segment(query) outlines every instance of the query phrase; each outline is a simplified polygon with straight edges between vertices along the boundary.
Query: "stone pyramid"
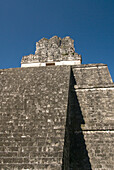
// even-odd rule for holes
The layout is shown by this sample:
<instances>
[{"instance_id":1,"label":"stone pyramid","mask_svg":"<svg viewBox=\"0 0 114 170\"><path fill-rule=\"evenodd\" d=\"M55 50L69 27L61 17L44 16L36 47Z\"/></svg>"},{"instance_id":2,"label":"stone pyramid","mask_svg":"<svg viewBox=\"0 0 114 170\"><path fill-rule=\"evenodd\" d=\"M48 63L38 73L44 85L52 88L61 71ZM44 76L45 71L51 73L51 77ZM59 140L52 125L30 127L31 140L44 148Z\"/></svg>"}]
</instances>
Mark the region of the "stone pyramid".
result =
<instances>
[{"instance_id":1,"label":"stone pyramid","mask_svg":"<svg viewBox=\"0 0 114 170\"><path fill-rule=\"evenodd\" d=\"M114 170L114 84L112 80L106 64L81 64L81 56L75 52L74 46L74 42L69 36L62 39L56 36L49 39L44 38L36 43L36 48L35 55L31 54L28 56L23 56L21 63L21 68L1 69L0 72L0 170L19 170L21 169L25 170L97 170Z\"/></svg>"}]
</instances>

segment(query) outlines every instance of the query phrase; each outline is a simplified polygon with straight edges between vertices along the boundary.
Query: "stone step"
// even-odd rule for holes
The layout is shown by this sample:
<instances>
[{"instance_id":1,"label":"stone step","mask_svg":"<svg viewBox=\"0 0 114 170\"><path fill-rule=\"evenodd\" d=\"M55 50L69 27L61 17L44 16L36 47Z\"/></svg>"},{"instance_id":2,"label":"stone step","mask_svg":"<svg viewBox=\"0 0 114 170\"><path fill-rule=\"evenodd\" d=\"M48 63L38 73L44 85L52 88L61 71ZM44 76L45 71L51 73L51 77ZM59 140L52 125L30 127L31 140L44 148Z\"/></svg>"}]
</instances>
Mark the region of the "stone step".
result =
<instances>
[{"instance_id":1,"label":"stone step","mask_svg":"<svg viewBox=\"0 0 114 170\"><path fill-rule=\"evenodd\" d=\"M63 151L53 152L48 152L50 151L44 152L28 152L30 151L26 152L19 152L15 151L11 152L10 151L4 152L5 151L0 151L0 159L5 158L11 157L14 158L20 158L18 157L23 158L28 158L28 156L31 158L35 157L38 158L47 158L50 157L48 158L54 157L52 158L57 157L62 157L63 155Z\"/></svg>"},{"instance_id":2,"label":"stone step","mask_svg":"<svg viewBox=\"0 0 114 170\"><path fill-rule=\"evenodd\" d=\"M63 149L63 145L53 144L48 145L44 144L44 145L33 146L29 147L31 146L22 147L22 145L20 148L20 145L16 147L5 147L7 146L0 147L0 151L5 152L17 152L15 151L20 152L28 152L32 153L37 152L59 152Z\"/></svg>"},{"instance_id":3,"label":"stone step","mask_svg":"<svg viewBox=\"0 0 114 170\"><path fill-rule=\"evenodd\" d=\"M20 170L18 169L25 170L29 170L27 169L32 170L51 170L49 169L54 170L61 170L62 166L61 164L56 164L58 163L53 164L49 163L51 164L34 164L36 163L32 164L27 164L29 163L25 164L20 163L22 164L14 163L12 164L0 164L0 166L1 170L7 169L8 170L14 169L15 170Z\"/></svg>"},{"instance_id":4,"label":"stone step","mask_svg":"<svg viewBox=\"0 0 114 170\"><path fill-rule=\"evenodd\" d=\"M61 164L62 162L62 157L53 157L55 158L51 157L47 157L49 158L43 157L31 157L33 158L30 157L26 158L28 157L24 158L20 157L15 158L9 157L8 158L4 157L2 158L0 158L0 164L3 164L1 163L5 164L5 163L9 164L13 164L15 162L16 163L25 164L23 163L27 164L26 163L31 164L35 163L38 164L50 164L48 163L52 164L57 163L57 164Z\"/></svg>"}]
</instances>

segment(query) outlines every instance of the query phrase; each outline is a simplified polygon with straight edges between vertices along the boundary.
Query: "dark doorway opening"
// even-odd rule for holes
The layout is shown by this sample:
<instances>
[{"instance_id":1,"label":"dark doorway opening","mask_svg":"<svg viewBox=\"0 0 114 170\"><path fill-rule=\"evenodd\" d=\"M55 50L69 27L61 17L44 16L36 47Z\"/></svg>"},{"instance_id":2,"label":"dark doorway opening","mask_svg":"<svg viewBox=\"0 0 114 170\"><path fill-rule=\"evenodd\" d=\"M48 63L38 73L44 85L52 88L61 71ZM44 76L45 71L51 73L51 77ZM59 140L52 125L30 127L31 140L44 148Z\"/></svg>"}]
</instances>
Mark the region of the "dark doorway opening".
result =
<instances>
[{"instance_id":1,"label":"dark doorway opening","mask_svg":"<svg viewBox=\"0 0 114 170\"><path fill-rule=\"evenodd\" d=\"M55 65L55 63L46 63L46 66L50 66Z\"/></svg>"}]
</instances>

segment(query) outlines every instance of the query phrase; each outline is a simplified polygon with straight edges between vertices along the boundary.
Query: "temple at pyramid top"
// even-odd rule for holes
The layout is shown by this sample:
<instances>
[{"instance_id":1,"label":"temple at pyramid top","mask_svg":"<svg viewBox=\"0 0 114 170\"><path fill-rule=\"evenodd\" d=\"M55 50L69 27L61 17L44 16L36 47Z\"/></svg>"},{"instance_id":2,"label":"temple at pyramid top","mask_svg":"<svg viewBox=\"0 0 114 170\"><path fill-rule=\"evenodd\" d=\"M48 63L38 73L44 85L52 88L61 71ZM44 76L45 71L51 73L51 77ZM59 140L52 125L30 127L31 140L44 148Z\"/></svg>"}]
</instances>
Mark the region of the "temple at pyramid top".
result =
<instances>
[{"instance_id":1,"label":"temple at pyramid top","mask_svg":"<svg viewBox=\"0 0 114 170\"><path fill-rule=\"evenodd\" d=\"M74 40L73 40L68 36L64 38L63 39L57 36L53 36L53 37L49 39L43 38L40 41L36 42L36 49L35 54L31 54L26 56L23 56L21 62L21 67L36 67L40 66L57 65L76 65L81 64L81 55L80 55L75 52L74 45Z\"/></svg>"}]
</instances>

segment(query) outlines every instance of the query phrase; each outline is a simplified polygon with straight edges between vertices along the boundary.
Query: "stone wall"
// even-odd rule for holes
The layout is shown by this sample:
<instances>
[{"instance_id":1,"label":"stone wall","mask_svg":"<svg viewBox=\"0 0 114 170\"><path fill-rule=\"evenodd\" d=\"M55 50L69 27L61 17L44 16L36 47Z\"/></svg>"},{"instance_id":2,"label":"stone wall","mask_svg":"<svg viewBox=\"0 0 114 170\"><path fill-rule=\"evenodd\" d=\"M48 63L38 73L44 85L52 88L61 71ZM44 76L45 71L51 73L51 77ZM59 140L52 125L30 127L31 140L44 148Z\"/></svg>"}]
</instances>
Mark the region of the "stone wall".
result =
<instances>
[{"instance_id":1,"label":"stone wall","mask_svg":"<svg viewBox=\"0 0 114 170\"><path fill-rule=\"evenodd\" d=\"M83 64L78 66L73 66L73 69L74 75L76 79L76 84L78 87L78 89L80 85L81 87L81 88L85 86L86 88L89 87L105 87L105 86L107 87L109 83L109 86L114 86L114 85L109 72L108 69L107 65L105 64Z\"/></svg>"},{"instance_id":2,"label":"stone wall","mask_svg":"<svg viewBox=\"0 0 114 170\"><path fill-rule=\"evenodd\" d=\"M114 170L114 85L108 70L107 66L102 64L95 65L90 65L72 66L72 86L70 94L70 113L71 117L70 134L71 138L70 139L70 165L71 169L88 170L88 169L97 170Z\"/></svg>"},{"instance_id":3,"label":"stone wall","mask_svg":"<svg viewBox=\"0 0 114 170\"><path fill-rule=\"evenodd\" d=\"M65 143L64 136L65 138L65 131L68 131L66 127L67 112L68 96L69 82L70 72L70 68L66 66L61 67L61 66L56 67L52 66L51 67L29 68L20 68L0 70L0 134L0 169L35 169L42 170L46 169L59 170L65 166L69 167L68 161L63 161L64 157L68 160L68 153L66 149L70 147ZM63 149L66 153L63 158Z\"/></svg>"}]
</instances>

